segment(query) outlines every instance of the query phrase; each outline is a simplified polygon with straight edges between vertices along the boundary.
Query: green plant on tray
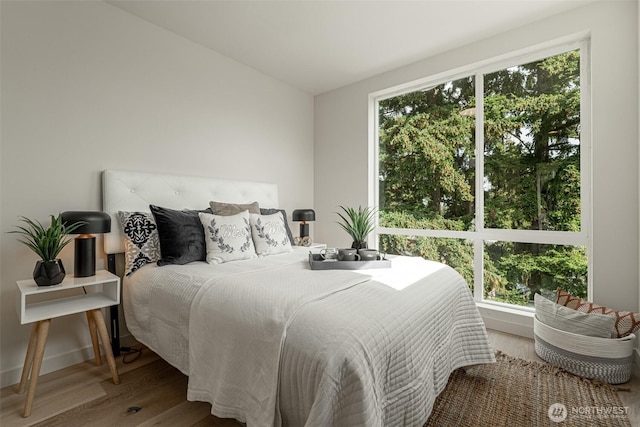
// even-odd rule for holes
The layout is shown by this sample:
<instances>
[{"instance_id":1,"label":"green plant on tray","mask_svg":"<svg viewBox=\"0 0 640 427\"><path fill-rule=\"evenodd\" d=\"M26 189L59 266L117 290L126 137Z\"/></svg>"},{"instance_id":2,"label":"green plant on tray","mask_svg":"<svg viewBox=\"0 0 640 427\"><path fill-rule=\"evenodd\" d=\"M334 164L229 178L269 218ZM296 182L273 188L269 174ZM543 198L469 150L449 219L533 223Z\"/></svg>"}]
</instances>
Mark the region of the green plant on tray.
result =
<instances>
[{"instance_id":1,"label":"green plant on tray","mask_svg":"<svg viewBox=\"0 0 640 427\"><path fill-rule=\"evenodd\" d=\"M353 241L352 247L359 249L366 248L366 241L368 234L374 230L375 226L376 210L373 208L359 206L357 209L340 205L343 212L336 212L340 219L337 223L352 237Z\"/></svg>"}]
</instances>

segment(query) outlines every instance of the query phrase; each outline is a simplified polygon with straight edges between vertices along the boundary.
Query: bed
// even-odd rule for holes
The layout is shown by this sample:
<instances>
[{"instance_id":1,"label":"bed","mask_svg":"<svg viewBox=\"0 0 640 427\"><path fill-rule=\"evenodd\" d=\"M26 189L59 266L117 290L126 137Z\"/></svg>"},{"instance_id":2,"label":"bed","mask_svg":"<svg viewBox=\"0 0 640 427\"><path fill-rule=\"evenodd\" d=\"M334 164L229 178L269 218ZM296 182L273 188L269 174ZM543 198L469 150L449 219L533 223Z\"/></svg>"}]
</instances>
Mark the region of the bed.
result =
<instances>
[{"instance_id":1,"label":"bed","mask_svg":"<svg viewBox=\"0 0 640 427\"><path fill-rule=\"evenodd\" d=\"M409 257L393 257L391 268L354 271L309 269L307 247L290 247L279 253L213 264L202 260L181 264L158 265L152 262L142 265L123 279L123 306L127 327L133 336L189 377L187 399L210 402L214 416L234 418L250 426L422 426L427 420L437 395L445 388L450 372L460 367L496 361L483 323L464 279L447 265ZM112 216L112 232L105 236L105 251L109 254L125 252L121 212L149 212L151 206L198 210L200 218L211 218L202 212L212 200L235 204L255 201L261 208L278 209L277 187L273 184L109 170L103 173L104 210Z\"/></svg>"}]
</instances>

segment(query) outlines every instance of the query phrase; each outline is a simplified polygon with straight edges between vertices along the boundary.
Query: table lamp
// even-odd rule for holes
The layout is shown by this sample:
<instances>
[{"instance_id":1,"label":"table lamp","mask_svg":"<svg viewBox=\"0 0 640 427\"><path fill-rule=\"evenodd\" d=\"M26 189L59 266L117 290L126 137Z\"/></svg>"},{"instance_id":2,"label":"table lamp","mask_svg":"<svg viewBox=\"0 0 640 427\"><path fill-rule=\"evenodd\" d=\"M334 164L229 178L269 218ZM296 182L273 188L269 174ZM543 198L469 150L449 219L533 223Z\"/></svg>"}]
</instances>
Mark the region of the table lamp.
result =
<instances>
[{"instance_id":1,"label":"table lamp","mask_svg":"<svg viewBox=\"0 0 640 427\"><path fill-rule=\"evenodd\" d=\"M107 213L99 211L68 211L61 214L62 221L68 224L72 224L81 221L85 222L85 224L74 230L72 234L78 234L74 243L74 276L79 277L87 277L95 275L96 269L96 237L92 234L100 234L110 232L111 221L110 217Z\"/></svg>"},{"instance_id":2,"label":"table lamp","mask_svg":"<svg viewBox=\"0 0 640 427\"><path fill-rule=\"evenodd\" d=\"M301 242L306 239L304 239L306 236L308 241L309 233L309 225L307 222L311 221L315 221L315 214L314 210L310 209L295 209L292 214L292 221L301 221L299 238Z\"/></svg>"}]
</instances>

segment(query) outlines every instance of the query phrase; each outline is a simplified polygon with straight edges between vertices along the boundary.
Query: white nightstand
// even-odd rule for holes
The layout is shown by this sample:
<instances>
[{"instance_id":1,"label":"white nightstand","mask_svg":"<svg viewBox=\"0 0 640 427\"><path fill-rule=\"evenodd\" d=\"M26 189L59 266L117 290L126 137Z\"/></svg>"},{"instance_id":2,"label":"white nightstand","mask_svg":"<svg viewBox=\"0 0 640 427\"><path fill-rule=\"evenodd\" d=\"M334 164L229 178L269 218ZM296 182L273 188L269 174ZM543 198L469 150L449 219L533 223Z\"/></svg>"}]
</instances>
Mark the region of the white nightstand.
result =
<instances>
[{"instance_id":1,"label":"white nightstand","mask_svg":"<svg viewBox=\"0 0 640 427\"><path fill-rule=\"evenodd\" d=\"M120 381L113 355L111 351L109 337L101 308L118 305L120 300L120 278L105 270L98 270L94 276L86 277L76 277L68 274L60 285L38 287L33 280L23 280L16 282L19 292L17 298L17 309L21 324L35 323L32 329L19 386L18 393L24 393L27 381L29 381L23 416L27 417L30 415L38 377L40 372L49 327L51 319L67 315L86 312L96 363L99 367L102 363L98 338L99 336L105 350L105 355L114 383L118 385ZM83 289L84 293L68 296L68 292L73 289ZM38 296L45 294L48 299L44 301Z\"/></svg>"}]
</instances>

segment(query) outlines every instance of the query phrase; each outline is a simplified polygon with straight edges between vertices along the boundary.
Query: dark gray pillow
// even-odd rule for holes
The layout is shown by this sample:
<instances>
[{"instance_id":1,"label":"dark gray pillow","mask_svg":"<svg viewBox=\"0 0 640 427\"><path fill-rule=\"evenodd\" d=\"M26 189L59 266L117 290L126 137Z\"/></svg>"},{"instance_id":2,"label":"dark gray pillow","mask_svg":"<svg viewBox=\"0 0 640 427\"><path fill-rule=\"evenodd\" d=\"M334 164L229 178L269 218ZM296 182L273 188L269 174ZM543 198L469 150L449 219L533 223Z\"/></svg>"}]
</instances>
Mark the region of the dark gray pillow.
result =
<instances>
[{"instance_id":1,"label":"dark gray pillow","mask_svg":"<svg viewBox=\"0 0 640 427\"><path fill-rule=\"evenodd\" d=\"M200 211L194 210L176 210L150 205L150 209L155 219L159 238L161 257L157 263L160 266L172 264L184 264L195 261L204 261L206 258L206 247L203 227L197 212L210 212L209 209Z\"/></svg>"},{"instance_id":2,"label":"dark gray pillow","mask_svg":"<svg viewBox=\"0 0 640 427\"><path fill-rule=\"evenodd\" d=\"M280 212L283 216L286 232L292 246L295 246L294 238L288 224L286 211L282 209L268 208L260 208L260 214L263 215L270 215L275 213Z\"/></svg>"}]
</instances>

